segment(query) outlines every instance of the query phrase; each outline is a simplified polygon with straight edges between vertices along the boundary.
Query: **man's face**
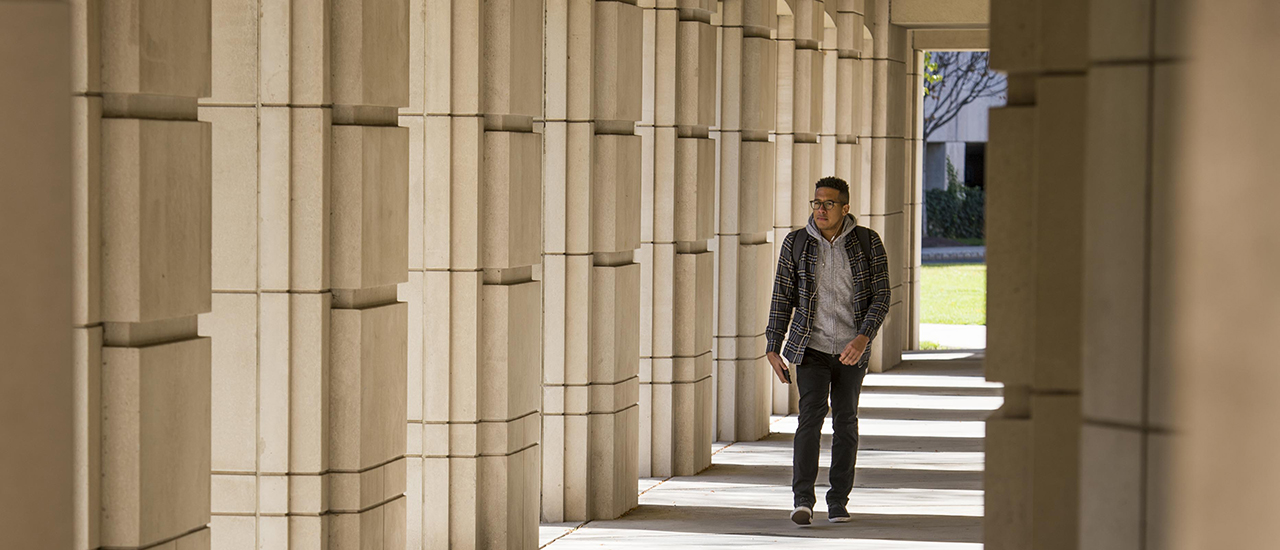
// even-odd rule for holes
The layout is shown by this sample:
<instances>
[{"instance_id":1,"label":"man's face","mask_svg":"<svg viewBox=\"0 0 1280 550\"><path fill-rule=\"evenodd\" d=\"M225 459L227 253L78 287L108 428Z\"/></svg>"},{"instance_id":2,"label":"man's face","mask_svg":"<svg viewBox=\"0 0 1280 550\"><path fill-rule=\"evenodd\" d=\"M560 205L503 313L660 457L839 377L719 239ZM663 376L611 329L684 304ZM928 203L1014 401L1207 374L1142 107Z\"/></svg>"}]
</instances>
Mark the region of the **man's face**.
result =
<instances>
[{"instance_id":1,"label":"man's face","mask_svg":"<svg viewBox=\"0 0 1280 550\"><path fill-rule=\"evenodd\" d=\"M832 230L839 225L849 210L849 205L842 202L839 191L831 188L824 187L816 189L815 200L825 203L821 207L813 211L815 223L819 230ZM828 209L825 204L828 201L834 203L833 207Z\"/></svg>"}]
</instances>

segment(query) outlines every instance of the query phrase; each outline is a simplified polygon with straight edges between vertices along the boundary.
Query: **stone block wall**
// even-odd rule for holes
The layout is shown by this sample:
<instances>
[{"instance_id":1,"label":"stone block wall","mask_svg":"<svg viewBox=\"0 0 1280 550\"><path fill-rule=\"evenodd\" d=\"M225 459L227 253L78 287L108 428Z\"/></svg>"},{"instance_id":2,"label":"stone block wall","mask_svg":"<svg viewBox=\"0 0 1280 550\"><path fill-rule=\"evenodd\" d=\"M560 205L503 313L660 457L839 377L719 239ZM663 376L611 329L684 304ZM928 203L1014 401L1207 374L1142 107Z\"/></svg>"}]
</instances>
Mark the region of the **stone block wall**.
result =
<instances>
[{"instance_id":1,"label":"stone block wall","mask_svg":"<svg viewBox=\"0 0 1280 550\"><path fill-rule=\"evenodd\" d=\"M776 123L777 46L772 34L777 26L776 5L765 1L724 2L720 31L720 52L721 80L719 128L716 137L719 146L718 217L716 225L717 300L715 334L716 439L729 441L756 440L768 433L771 386L769 368L764 358L764 332L772 286L774 260L768 238L772 228L775 144L767 140Z\"/></svg>"},{"instance_id":2,"label":"stone block wall","mask_svg":"<svg viewBox=\"0 0 1280 550\"><path fill-rule=\"evenodd\" d=\"M215 0L211 4L212 94L200 102L199 117L212 125L212 312L201 317L199 331L212 340L211 544L215 548L402 548L406 532L406 442L407 304L397 299L397 285L407 280L409 130L398 124L397 109L408 103L408 3L337 0L316 3Z\"/></svg>"},{"instance_id":3,"label":"stone block wall","mask_svg":"<svg viewBox=\"0 0 1280 550\"><path fill-rule=\"evenodd\" d=\"M544 207L547 223L542 239L544 284L543 395L542 514L546 522L617 517L636 505L639 454L640 318L640 265L635 260L640 247L642 139L635 126L642 119L643 12L638 5L617 1L572 0L546 3Z\"/></svg>"},{"instance_id":4,"label":"stone block wall","mask_svg":"<svg viewBox=\"0 0 1280 550\"><path fill-rule=\"evenodd\" d=\"M641 477L695 474L710 465L712 435L712 339L714 262L708 244L714 235L716 147L710 133L715 124L717 76L716 3L701 1L684 4L664 3L644 5L644 90L642 119L637 129L642 137L640 360L640 436L638 473Z\"/></svg>"},{"instance_id":5,"label":"stone block wall","mask_svg":"<svg viewBox=\"0 0 1280 550\"><path fill-rule=\"evenodd\" d=\"M400 286L400 294L408 303L407 435L407 548L523 548L536 546L541 448L540 392L542 360L542 266L540 240L542 229L542 25L543 10L541 2L507 1L481 3L444 0L412 0L408 7L408 103L398 113L409 134L408 201L408 283Z\"/></svg>"},{"instance_id":6,"label":"stone block wall","mask_svg":"<svg viewBox=\"0 0 1280 550\"><path fill-rule=\"evenodd\" d=\"M1159 548L1167 545L1164 496L1174 422L1170 414L1169 276L1163 271L1172 268L1170 232L1164 227L1172 208L1171 145L1164 137L1173 126L1169 108L1183 54L1175 45L1178 8L1171 3L1128 9L1096 2L1083 12L1055 2L1042 3L1038 11L1003 1L992 9L992 65L1010 73L1009 107L992 110L989 195L990 323L988 378L1006 383L1006 403L988 422L988 457L992 475L987 489L987 545L993 548Z\"/></svg>"},{"instance_id":7,"label":"stone block wall","mask_svg":"<svg viewBox=\"0 0 1280 550\"><path fill-rule=\"evenodd\" d=\"M761 0L633 3L602 0L459 2L448 0L211 0L174 5L147 0L107 3L78 0L66 4L72 84L73 311L76 397L76 547L348 548L523 547L536 542L537 520L612 519L635 506L637 477L694 474L710 464L710 442L766 436L774 389L762 353L779 236L807 215L794 187L831 171L853 182L859 172L859 82L862 5L796 2L781 42L777 4ZM803 99L780 101L779 84L795 85Z\"/></svg>"},{"instance_id":8,"label":"stone block wall","mask_svg":"<svg viewBox=\"0 0 1280 550\"><path fill-rule=\"evenodd\" d=\"M198 99L211 95L210 2L189 2L176 7L146 2L70 2L63 14L70 26L71 156L73 293L72 310L75 406L74 547L143 548L165 543L194 548L210 547L211 393L211 341L198 331L198 316L211 310L211 235L212 201L211 124L198 120Z\"/></svg>"}]
</instances>

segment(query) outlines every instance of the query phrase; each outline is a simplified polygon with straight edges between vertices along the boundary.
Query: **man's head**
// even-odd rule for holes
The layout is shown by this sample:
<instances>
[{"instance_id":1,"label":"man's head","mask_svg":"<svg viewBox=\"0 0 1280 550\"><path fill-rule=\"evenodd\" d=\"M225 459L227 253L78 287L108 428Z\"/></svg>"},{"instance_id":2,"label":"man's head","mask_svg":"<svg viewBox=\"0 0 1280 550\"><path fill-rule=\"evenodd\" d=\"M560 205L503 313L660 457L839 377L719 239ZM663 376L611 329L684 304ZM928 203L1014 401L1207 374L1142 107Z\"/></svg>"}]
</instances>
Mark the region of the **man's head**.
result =
<instances>
[{"instance_id":1,"label":"man's head","mask_svg":"<svg viewBox=\"0 0 1280 550\"><path fill-rule=\"evenodd\" d=\"M819 230L830 231L838 227L849 211L849 202L850 198L848 185L844 180L834 177L825 177L816 182L815 199L812 203L814 220Z\"/></svg>"}]
</instances>

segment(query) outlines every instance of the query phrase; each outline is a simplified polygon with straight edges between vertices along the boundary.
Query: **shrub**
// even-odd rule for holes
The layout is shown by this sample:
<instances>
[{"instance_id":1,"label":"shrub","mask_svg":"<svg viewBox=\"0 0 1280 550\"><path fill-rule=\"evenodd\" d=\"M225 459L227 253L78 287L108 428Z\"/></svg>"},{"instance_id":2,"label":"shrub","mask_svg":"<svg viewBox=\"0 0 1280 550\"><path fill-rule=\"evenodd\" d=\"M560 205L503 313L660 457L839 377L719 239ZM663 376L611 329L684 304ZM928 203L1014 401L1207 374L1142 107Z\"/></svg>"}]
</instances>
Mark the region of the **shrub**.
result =
<instances>
[{"instance_id":1,"label":"shrub","mask_svg":"<svg viewBox=\"0 0 1280 550\"><path fill-rule=\"evenodd\" d=\"M926 192L927 235L954 239L961 238L985 238L984 225L985 197L982 190L953 183L945 190L932 189Z\"/></svg>"}]
</instances>

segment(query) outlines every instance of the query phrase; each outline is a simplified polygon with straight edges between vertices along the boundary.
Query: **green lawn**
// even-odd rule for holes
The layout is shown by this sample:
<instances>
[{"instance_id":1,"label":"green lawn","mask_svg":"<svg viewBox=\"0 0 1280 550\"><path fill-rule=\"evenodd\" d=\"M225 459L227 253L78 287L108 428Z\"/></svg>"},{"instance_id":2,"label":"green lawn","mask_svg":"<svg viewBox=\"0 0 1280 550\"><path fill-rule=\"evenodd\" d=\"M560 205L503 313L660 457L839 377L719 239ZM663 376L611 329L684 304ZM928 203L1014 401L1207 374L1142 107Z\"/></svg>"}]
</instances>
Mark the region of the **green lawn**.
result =
<instances>
[{"instance_id":1,"label":"green lawn","mask_svg":"<svg viewBox=\"0 0 1280 550\"><path fill-rule=\"evenodd\" d=\"M986 264L942 264L940 265L925 265L921 275L922 293L922 323L937 324L986 325Z\"/></svg>"}]
</instances>

